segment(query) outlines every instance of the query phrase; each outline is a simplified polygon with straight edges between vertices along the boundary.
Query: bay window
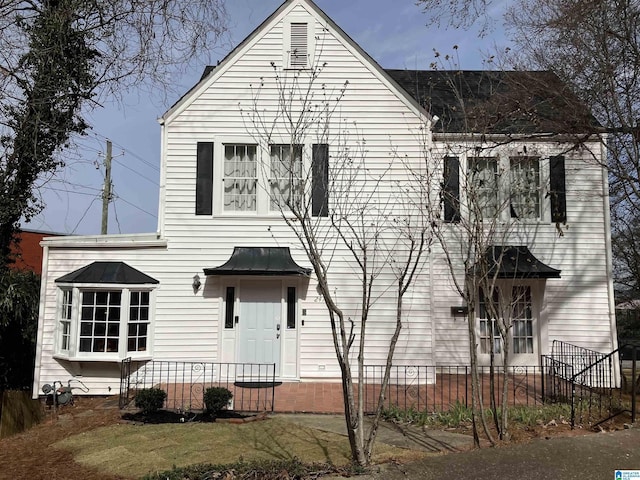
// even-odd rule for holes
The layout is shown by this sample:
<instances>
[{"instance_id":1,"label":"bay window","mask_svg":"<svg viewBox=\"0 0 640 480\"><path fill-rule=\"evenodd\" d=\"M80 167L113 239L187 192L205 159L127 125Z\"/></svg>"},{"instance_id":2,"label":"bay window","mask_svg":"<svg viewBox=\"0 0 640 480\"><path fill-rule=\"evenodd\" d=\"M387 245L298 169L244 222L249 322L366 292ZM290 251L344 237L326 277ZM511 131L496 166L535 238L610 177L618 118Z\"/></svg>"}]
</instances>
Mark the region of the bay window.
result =
<instances>
[{"instance_id":1,"label":"bay window","mask_svg":"<svg viewBox=\"0 0 640 480\"><path fill-rule=\"evenodd\" d=\"M150 355L151 290L147 288L114 287L102 288L78 286L60 289L59 318L56 353L64 358L79 359L117 360L129 356Z\"/></svg>"}]
</instances>

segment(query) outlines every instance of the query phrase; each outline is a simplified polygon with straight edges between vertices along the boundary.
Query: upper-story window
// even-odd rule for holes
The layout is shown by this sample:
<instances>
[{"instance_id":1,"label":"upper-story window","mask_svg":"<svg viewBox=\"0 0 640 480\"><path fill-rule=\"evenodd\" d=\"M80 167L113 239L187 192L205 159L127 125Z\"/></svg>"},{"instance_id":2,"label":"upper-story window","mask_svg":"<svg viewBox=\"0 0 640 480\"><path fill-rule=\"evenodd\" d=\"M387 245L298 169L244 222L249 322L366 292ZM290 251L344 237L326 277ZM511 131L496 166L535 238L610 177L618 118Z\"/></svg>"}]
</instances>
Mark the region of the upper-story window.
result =
<instances>
[{"instance_id":1,"label":"upper-story window","mask_svg":"<svg viewBox=\"0 0 640 480\"><path fill-rule=\"evenodd\" d=\"M289 145L272 145L270 151L270 195L271 199L270 204L272 210L277 210L285 208L289 205L299 206L303 198L302 165L302 145L297 145L293 146Z\"/></svg>"},{"instance_id":2,"label":"upper-story window","mask_svg":"<svg viewBox=\"0 0 640 480\"><path fill-rule=\"evenodd\" d=\"M469 159L470 179L470 183L467 195L468 204L472 212L484 219L490 219L495 218L499 211L498 168L498 159L494 157L475 157Z\"/></svg>"},{"instance_id":3,"label":"upper-story window","mask_svg":"<svg viewBox=\"0 0 640 480\"><path fill-rule=\"evenodd\" d=\"M567 219L567 200L565 180L565 159L562 155L545 158L530 156L515 156L467 157L466 171L458 156L447 155L443 159L443 178L441 195L442 211L444 221L454 223L460 222L462 213L484 221L505 221L509 218L526 221L551 221L551 223L565 223Z\"/></svg>"},{"instance_id":4,"label":"upper-story window","mask_svg":"<svg viewBox=\"0 0 640 480\"><path fill-rule=\"evenodd\" d=\"M224 145L224 211L256 211L257 205L257 190L258 174L256 149L256 145Z\"/></svg>"},{"instance_id":5,"label":"upper-story window","mask_svg":"<svg viewBox=\"0 0 640 480\"><path fill-rule=\"evenodd\" d=\"M536 219L540 218L541 211L540 206L541 201L540 178L540 170L539 159L536 157L512 157L510 160L510 169L509 173L510 181L510 214L512 218L529 219Z\"/></svg>"},{"instance_id":6,"label":"upper-story window","mask_svg":"<svg viewBox=\"0 0 640 480\"><path fill-rule=\"evenodd\" d=\"M260 149L258 145L232 139L228 142L198 142L196 147L195 166L196 173L194 203L196 215L274 215L289 212L293 207L298 211L308 211L313 217L326 217L329 213L330 182L329 165L329 144L293 145L284 143L271 145Z\"/></svg>"}]
</instances>

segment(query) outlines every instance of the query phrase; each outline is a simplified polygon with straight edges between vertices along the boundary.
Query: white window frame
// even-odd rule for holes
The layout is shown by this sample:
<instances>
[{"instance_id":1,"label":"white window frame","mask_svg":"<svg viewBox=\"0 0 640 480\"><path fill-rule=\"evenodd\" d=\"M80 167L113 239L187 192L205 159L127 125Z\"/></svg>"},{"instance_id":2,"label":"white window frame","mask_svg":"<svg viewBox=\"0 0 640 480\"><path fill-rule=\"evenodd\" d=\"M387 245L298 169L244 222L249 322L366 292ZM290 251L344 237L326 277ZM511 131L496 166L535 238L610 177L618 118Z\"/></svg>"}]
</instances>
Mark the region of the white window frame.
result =
<instances>
[{"instance_id":1,"label":"white window frame","mask_svg":"<svg viewBox=\"0 0 640 480\"><path fill-rule=\"evenodd\" d=\"M541 314L542 310L541 306L544 289L544 280L535 280L518 279L514 280L497 280L495 285L499 296L508 292L510 301L501 296L501 301L508 306L512 305L513 293L514 288L530 288L531 304L530 303L531 312L532 344L533 353L515 353L515 343L514 338L515 330L515 323L512 317L512 325L509 331L510 349L509 358L512 366L526 365L537 365L539 356L543 345L542 339L546 336L542 327ZM481 319L480 298L478 294L478 304L476 310L476 328L478 344L478 359L481 364L488 365L490 360L490 351L483 352L483 341L487 336L482 337L481 321L495 322L495 320ZM495 350L495 358L501 359L503 346L501 343L499 352ZM502 343L500 336L496 329L493 341Z\"/></svg>"},{"instance_id":2,"label":"white window frame","mask_svg":"<svg viewBox=\"0 0 640 480\"><path fill-rule=\"evenodd\" d=\"M298 70L311 68L314 64L315 58L315 21L313 17L309 16L291 16L285 22L283 28L283 49L282 64L284 69ZM292 28L292 24L307 24L307 61L303 64L292 64L291 60L292 54L291 48Z\"/></svg>"},{"instance_id":3,"label":"white window frame","mask_svg":"<svg viewBox=\"0 0 640 480\"><path fill-rule=\"evenodd\" d=\"M540 156L526 156L511 156L508 158L509 166L509 214L511 218L526 221L538 221L542 219L543 213L542 182L542 168ZM519 191L516 191L514 172L514 162L521 165L527 162L533 162L534 160L537 165L537 183L534 188L524 188ZM524 215L516 210L513 205L513 199L517 196L528 192L533 192L532 196L536 196L536 202L537 211L535 215Z\"/></svg>"},{"instance_id":4,"label":"white window frame","mask_svg":"<svg viewBox=\"0 0 640 480\"><path fill-rule=\"evenodd\" d=\"M55 332L55 358L73 361L105 361L118 362L128 357L140 360L153 358L153 330L155 314L155 286L146 285L100 284L59 284L56 307L56 318L58 319ZM114 352L80 352L82 294L86 292L106 292L118 291L121 293L119 330L118 335L118 350ZM128 351L128 339L130 311L130 300L132 292L149 292L149 309L146 344L146 351ZM65 291L71 291L72 298L69 348L65 350L63 342L64 333L61 313L64 303Z\"/></svg>"},{"instance_id":5,"label":"white window frame","mask_svg":"<svg viewBox=\"0 0 640 480\"><path fill-rule=\"evenodd\" d=\"M249 143L228 142L223 144L221 159L222 167L222 210L229 213L248 214L255 214L258 209L258 205L260 182L260 163L259 146L255 142ZM227 158L226 154L228 148L251 148L255 150L254 154L255 158L255 177L226 177L226 162ZM226 201L226 185L229 180L242 181L255 181L255 185L253 191L255 196L253 208L243 209L231 208L227 208Z\"/></svg>"},{"instance_id":6,"label":"white window frame","mask_svg":"<svg viewBox=\"0 0 640 480\"><path fill-rule=\"evenodd\" d=\"M286 201L283 197L282 192L273 192L283 180L289 187L289 196L293 196L294 203L304 202L304 145L276 144L269 144L270 153L269 158L269 201L270 210L276 212L287 209ZM285 149L293 149L294 161L296 165L292 173L290 168L284 167L286 176L277 176L283 171L279 168L283 163L280 156L276 158L277 165L274 166L274 150L278 150L281 152ZM299 154L299 162L297 154ZM280 200L282 204L277 201Z\"/></svg>"},{"instance_id":7,"label":"white window frame","mask_svg":"<svg viewBox=\"0 0 640 480\"><path fill-rule=\"evenodd\" d=\"M547 152L528 155L506 150L493 150L477 155L470 152L465 153L451 154L460 158L461 174L459 186L460 192L460 205L461 215L474 215L471 205L470 192L473 192L473 184L472 165L474 160L480 158L496 158L496 163L497 204L498 208L496 216L486 216L483 210L483 223L502 222L517 222L521 224L550 224L550 197L546 193L549 189L549 156ZM519 218L512 216L511 211L512 186L511 167L511 161L520 158L538 159L538 198L539 212L538 216Z\"/></svg>"},{"instance_id":8,"label":"white window frame","mask_svg":"<svg viewBox=\"0 0 640 480\"><path fill-rule=\"evenodd\" d=\"M257 144L255 140L250 137L240 136L227 136L214 142L214 187L213 216L250 218L282 216L280 209L272 209L271 204L271 145L290 145L290 143L279 138L275 138L268 144ZM257 176L256 199L256 209L244 211L238 210L225 210L224 199L224 179L224 168L225 148L230 145L256 145ZM299 144L301 149L301 165L300 188L303 193L302 201L306 202L310 193L307 180L310 174L310 152L311 146L306 144ZM286 205L282 212L287 213Z\"/></svg>"}]
</instances>

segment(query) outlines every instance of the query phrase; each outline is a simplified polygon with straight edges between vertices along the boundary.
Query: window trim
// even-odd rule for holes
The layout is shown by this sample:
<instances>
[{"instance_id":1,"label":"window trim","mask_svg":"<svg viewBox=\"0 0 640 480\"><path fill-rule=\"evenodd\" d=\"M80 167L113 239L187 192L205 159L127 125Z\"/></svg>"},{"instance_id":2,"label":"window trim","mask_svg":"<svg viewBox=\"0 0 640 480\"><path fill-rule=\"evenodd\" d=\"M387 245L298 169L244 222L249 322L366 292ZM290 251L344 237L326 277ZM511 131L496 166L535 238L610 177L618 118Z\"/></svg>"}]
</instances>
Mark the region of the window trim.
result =
<instances>
[{"instance_id":1,"label":"window trim","mask_svg":"<svg viewBox=\"0 0 640 480\"><path fill-rule=\"evenodd\" d=\"M546 332L545 323L543 319L542 299L544 294L545 280L510 279L508 280L496 280L495 287L499 289L499 295L504 295L504 292L508 290L513 299L513 288L524 287L530 290L533 341L533 353L514 353L515 344L514 339L514 322L510 330L510 350L509 357L511 365L520 365L537 364L539 357L545 350ZM488 364L490 357L490 352L482 353L482 341L480 324L482 319L480 316L480 295L478 291L477 303L475 311L475 324L477 343L477 351L478 359L481 364ZM498 353L496 351L495 358L502 358L502 352Z\"/></svg>"},{"instance_id":2,"label":"window trim","mask_svg":"<svg viewBox=\"0 0 640 480\"><path fill-rule=\"evenodd\" d=\"M489 224L493 222L503 223L510 222L517 222L523 225L534 225L549 224L551 220L551 198L550 159L555 156L546 151L527 154L506 150L498 150L477 155L472 152L460 153L448 153L445 157L458 157L462 166L459 188L460 192L460 213L468 217L474 213L471 207L469 194L472 180L471 168L473 160L477 158L493 158L497 160L497 193L498 211L495 217L483 218L483 223ZM511 217L511 162L519 158L534 158L538 160L538 169L539 213L538 217L522 218ZM456 222L444 222L454 224Z\"/></svg>"},{"instance_id":3,"label":"window trim","mask_svg":"<svg viewBox=\"0 0 640 480\"><path fill-rule=\"evenodd\" d=\"M119 362L125 358L130 357L137 360L151 359L153 355L156 295L157 285L141 284L77 284L59 283L57 287L55 340L54 341L54 358L70 361L88 361ZM81 352L79 343L80 337L80 323L82 295L86 291L121 291L121 301L120 306L121 310L118 348L118 352ZM147 349L143 351L128 351L128 330L130 314L130 299L133 292L149 292L149 325L147 329ZM68 351L62 350L62 330L59 313L61 309L65 290L72 292L73 301L72 306L72 315L70 331L70 343Z\"/></svg>"},{"instance_id":4,"label":"window trim","mask_svg":"<svg viewBox=\"0 0 640 480\"><path fill-rule=\"evenodd\" d=\"M270 189L271 145L289 145L290 143L277 137L267 144L256 143L255 139L245 136L224 136L216 140L214 144L214 187L213 191L214 199L212 217L239 218L268 218L281 217L282 211L271 209ZM256 197L256 209L251 211L225 210L224 205L224 162L225 148L229 145L256 145L257 178ZM300 180L304 204L311 202L311 189L309 185L311 178L311 144L304 143L300 144L302 159ZM283 212L287 213L286 206Z\"/></svg>"}]
</instances>

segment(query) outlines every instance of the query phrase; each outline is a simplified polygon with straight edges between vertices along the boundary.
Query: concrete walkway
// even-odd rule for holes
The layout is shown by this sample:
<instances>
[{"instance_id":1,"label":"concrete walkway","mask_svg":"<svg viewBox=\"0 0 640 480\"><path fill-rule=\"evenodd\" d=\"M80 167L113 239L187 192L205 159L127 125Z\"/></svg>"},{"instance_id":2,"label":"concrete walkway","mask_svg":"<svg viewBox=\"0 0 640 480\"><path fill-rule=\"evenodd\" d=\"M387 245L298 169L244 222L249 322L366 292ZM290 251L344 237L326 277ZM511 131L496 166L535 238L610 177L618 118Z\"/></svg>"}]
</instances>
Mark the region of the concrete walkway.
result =
<instances>
[{"instance_id":1,"label":"concrete walkway","mask_svg":"<svg viewBox=\"0 0 640 480\"><path fill-rule=\"evenodd\" d=\"M529 443L471 450L472 442L469 436L436 430L426 430L411 426L407 427L384 423L379 428L378 440L394 446L417 449L433 453L423 460L401 465L387 464L380 466L378 471L368 475L358 477L359 480L427 480L445 479L500 480L508 479L533 480L561 479L566 480L590 480L615 479L615 470L640 470L640 427L608 433L596 433L577 436L533 440ZM306 415L284 415L287 419L306 426L341 434L346 434L343 417L338 415Z\"/></svg>"}]
</instances>

